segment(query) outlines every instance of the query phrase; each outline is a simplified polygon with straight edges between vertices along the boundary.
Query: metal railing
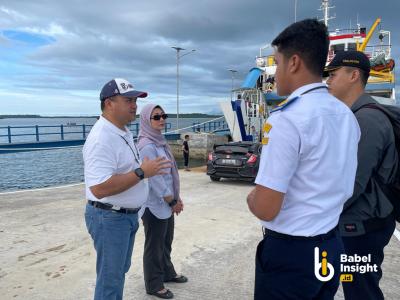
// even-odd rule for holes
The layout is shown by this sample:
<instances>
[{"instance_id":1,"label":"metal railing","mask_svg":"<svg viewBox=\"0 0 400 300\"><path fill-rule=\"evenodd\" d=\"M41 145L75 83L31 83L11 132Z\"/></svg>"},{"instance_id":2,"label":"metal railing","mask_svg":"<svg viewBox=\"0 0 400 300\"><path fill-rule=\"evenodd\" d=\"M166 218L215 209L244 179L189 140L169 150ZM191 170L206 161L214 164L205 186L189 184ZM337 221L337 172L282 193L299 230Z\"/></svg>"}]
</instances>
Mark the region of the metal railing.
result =
<instances>
[{"instance_id":1,"label":"metal railing","mask_svg":"<svg viewBox=\"0 0 400 300\"><path fill-rule=\"evenodd\" d=\"M43 141L43 136L57 136L59 137L58 141L62 141L67 140L67 137L71 137L71 135L75 135L74 139L75 138L79 137L86 140L87 135L90 131L93 125L83 124L65 125L61 124L62 125L44 125L22 126L4 126L0 127L0 144L2 138L6 137L9 144L10 144L15 140L14 137L34 137L34 140L37 142ZM139 131L139 123L129 124L128 127L134 136L137 136ZM166 123L165 132L171 128L171 123ZM20 141L15 141L16 142L22 142Z\"/></svg>"},{"instance_id":2,"label":"metal railing","mask_svg":"<svg viewBox=\"0 0 400 300\"><path fill-rule=\"evenodd\" d=\"M228 124L224 121L209 121L211 122L201 123L197 122L193 123L192 128L193 132L215 132L217 131L228 130Z\"/></svg>"},{"instance_id":3,"label":"metal railing","mask_svg":"<svg viewBox=\"0 0 400 300\"><path fill-rule=\"evenodd\" d=\"M42 142L65 141L77 139L85 140L93 125L89 124L78 124L66 125L62 124L60 125L43 125L21 126L0 126L0 144L5 144L33 142ZM227 130L229 129L227 123L223 120L223 116L215 119L201 123L198 122L192 123L192 126L170 131L172 127L171 123L167 123L163 132L167 134L178 133L184 130L190 130L194 132L215 132ZM135 138L139 134L139 123L135 123L127 125ZM30 139L26 139L26 137L31 137Z\"/></svg>"}]
</instances>

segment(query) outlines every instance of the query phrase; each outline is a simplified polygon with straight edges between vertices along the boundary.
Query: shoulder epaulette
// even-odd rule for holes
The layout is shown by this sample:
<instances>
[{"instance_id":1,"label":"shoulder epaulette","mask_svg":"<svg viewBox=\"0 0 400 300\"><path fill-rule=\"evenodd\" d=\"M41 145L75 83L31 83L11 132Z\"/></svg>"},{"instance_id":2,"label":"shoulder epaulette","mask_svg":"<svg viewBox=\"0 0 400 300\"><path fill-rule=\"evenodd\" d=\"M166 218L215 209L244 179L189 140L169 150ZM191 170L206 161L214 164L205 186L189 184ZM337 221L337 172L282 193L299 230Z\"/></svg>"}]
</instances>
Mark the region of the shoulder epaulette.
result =
<instances>
[{"instance_id":1,"label":"shoulder epaulette","mask_svg":"<svg viewBox=\"0 0 400 300\"><path fill-rule=\"evenodd\" d=\"M271 109L271 113L281 110L285 108L295 101L301 97L297 96L295 97L290 99L286 99L281 102L272 110Z\"/></svg>"}]
</instances>

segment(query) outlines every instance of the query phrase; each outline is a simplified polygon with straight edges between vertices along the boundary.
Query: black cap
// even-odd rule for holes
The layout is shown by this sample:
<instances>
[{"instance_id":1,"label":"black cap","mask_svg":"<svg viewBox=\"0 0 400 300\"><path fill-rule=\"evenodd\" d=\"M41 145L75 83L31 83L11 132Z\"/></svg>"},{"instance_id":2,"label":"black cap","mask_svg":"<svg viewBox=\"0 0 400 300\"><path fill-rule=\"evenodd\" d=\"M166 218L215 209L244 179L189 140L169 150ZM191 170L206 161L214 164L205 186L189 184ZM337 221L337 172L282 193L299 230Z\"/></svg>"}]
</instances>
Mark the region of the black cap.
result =
<instances>
[{"instance_id":1,"label":"black cap","mask_svg":"<svg viewBox=\"0 0 400 300\"><path fill-rule=\"evenodd\" d=\"M147 93L146 92L138 91L133 88L133 85L126 80L121 78L116 78L106 83L102 89L100 95L100 100L103 101L106 99L116 95L119 95L127 97L137 97L142 98L147 97Z\"/></svg>"},{"instance_id":2,"label":"black cap","mask_svg":"<svg viewBox=\"0 0 400 300\"><path fill-rule=\"evenodd\" d=\"M358 68L364 71L368 76L370 71L370 62L367 56L363 52L357 51L341 51L336 54L333 59L329 64L329 65L325 67L323 77L329 77L329 72L340 68L345 66L348 67L353 67Z\"/></svg>"}]
</instances>

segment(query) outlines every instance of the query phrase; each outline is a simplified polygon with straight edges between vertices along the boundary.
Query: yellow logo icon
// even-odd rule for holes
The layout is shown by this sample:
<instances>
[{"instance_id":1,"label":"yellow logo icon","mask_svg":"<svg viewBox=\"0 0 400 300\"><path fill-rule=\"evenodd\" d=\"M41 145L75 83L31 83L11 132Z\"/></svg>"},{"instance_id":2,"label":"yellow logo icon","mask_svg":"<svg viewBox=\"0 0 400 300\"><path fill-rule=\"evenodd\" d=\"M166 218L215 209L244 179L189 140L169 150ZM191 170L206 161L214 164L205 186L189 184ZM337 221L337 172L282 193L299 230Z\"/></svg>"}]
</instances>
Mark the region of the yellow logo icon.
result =
<instances>
[{"instance_id":1,"label":"yellow logo icon","mask_svg":"<svg viewBox=\"0 0 400 300\"><path fill-rule=\"evenodd\" d=\"M352 282L353 280L353 275L351 274L341 274L340 277L340 281L343 282Z\"/></svg>"},{"instance_id":2,"label":"yellow logo icon","mask_svg":"<svg viewBox=\"0 0 400 300\"><path fill-rule=\"evenodd\" d=\"M314 272L317 279L323 282L326 282L333 278L334 274L334 270L333 265L328 262L327 257L327 251L322 251L322 258L320 262L320 259L319 248L315 246L314 251ZM321 274L320 272L321 269Z\"/></svg>"}]
</instances>

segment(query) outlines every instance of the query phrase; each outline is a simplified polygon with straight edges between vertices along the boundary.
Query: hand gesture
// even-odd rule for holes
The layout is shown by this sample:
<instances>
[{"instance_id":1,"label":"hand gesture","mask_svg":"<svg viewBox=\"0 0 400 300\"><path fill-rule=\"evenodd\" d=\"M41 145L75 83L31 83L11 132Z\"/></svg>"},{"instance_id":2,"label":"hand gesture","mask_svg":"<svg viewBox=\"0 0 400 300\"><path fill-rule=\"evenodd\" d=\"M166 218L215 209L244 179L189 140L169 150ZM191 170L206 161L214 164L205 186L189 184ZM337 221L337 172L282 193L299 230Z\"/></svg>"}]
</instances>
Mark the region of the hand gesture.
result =
<instances>
[{"instance_id":1,"label":"hand gesture","mask_svg":"<svg viewBox=\"0 0 400 300\"><path fill-rule=\"evenodd\" d=\"M144 177L147 178L157 175L166 174L165 170L163 169L171 168L172 164L170 160L169 160L164 157L158 157L154 160L150 160L148 157L144 157L142 164L140 166L144 173Z\"/></svg>"},{"instance_id":2,"label":"hand gesture","mask_svg":"<svg viewBox=\"0 0 400 300\"><path fill-rule=\"evenodd\" d=\"M183 210L183 208L184 206L182 201L179 197L179 200L177 202L172 208L173 213L176 213L174 214L179 215Z\"/></svg>"}]
</instances>

